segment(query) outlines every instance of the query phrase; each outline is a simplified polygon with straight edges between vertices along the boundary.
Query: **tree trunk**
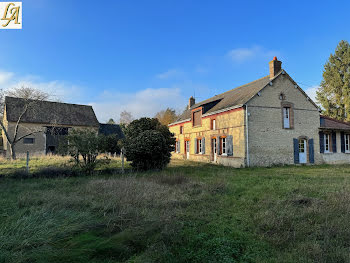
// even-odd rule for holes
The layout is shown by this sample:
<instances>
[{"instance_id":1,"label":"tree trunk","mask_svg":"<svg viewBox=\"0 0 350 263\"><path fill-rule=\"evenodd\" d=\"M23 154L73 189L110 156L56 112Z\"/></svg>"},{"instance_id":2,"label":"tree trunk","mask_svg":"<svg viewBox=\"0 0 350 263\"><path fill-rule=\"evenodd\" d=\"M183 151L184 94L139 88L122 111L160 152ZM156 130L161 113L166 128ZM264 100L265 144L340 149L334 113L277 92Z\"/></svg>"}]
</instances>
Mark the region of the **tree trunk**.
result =
<instances>
[{"instance_id":1,"label":"tree trunk","mask_svg":"<svg viewBox=\"0 0 350 263\"><path fill-rule=\"evenodd\" d=\"M12 160L16 160L16 155L14 147L15 147L15 144L10 144L10 152L11 158Z\"/></svg>"}]
</instances>

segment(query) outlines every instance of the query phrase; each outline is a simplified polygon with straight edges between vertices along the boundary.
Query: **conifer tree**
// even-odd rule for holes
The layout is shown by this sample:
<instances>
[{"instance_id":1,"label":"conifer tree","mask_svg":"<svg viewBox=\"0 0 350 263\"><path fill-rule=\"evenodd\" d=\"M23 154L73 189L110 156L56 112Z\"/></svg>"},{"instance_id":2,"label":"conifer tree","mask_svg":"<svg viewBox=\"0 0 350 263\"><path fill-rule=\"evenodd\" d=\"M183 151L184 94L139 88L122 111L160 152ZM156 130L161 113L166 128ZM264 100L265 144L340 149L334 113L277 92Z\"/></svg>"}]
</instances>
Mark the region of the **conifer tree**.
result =
<instances>
[{"instance_id":1,"label":"conifer tree","mask_svg":"<svg viewBox=\"0 0 350 263\"><path fill-rule=\"evenodd\" d=\"M337 47L334 54L331 54L327 62L324 66L323 75L323 79L316 97L317 102L322 106L323 114L340 120L350 121L350 46L348 42L344 40L341 40Z\"/></svg>"}]
</instances>

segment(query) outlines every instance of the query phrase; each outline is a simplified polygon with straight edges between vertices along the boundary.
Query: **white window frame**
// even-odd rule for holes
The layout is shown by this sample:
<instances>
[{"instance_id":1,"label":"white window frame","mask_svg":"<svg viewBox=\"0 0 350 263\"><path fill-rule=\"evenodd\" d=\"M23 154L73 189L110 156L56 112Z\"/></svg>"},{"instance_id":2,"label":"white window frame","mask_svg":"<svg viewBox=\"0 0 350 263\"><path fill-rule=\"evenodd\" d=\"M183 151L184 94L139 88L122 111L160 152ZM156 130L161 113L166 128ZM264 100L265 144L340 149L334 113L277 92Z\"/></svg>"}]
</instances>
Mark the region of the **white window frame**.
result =
<instances>
[{"instance_id":1,"label":"white window frame","mask_svg":"<svg viewBox=\"0 0 350 263\"><path fill-rule=\"evenodd\" d=\"M226 137L222 137L221 140L221 152L223 156L226 156L227 154L227 144Z\"/></svg>"},{"instance_id":2,"label":"white window frame","mask_svg":"<svg viewBox=\"0 0 350 263\"><path fill-rule=\"evenodd\" d=\"M178 153L180 153L180 142L178 141L176 141L176 148L175 152Z\"/></svg>"},{"instance_id":3,"label":"white window frame","mask_svg":"<svg viewBox=\"0 0 350 263\"><path fill-rule=\"evenodd\" d=\"M326 153L328 153L332 152L330 150L330 134L325 133L324 136L324 152Z\"/></svg>"},{"instance_id":4,"label":"white window frame","mask_svg":"<svg viewBox=\"0 0 350 263\"><path fill-rule=\"evenodd\" d=\"M283 107L283 127L287 129L291 128L290 127L290 107Z\"/></svg>"},{"instance_id":5,"label":"white window frame","mask_svg":"<svg viewBox=\"0 0 350 263\"><path fill-rule=\"evenodd\" d=\"M344 137L345 145L345 153L350 153L350 134L346 134L344 135L345 139Z\"/></svg>"},{"instance_id":6,"label":"white window frame","mask_svg":"<svg viewBox=\"0 0 350 263\"><path fill-rule=\"evenodd\" d=\"M198 153L201 154L202 154L202 139L198 139Z\"/></svg>"},{"instance_id":7,"label":"white window frame","mask_svg":"<svg viewBox=\"0 0 350 263\"><path fill-rule=\"evenodd\" d=\"M212 122L212 129L215 130L216 130L216 119L213 119Z\"/></svg>"}]
</instances>

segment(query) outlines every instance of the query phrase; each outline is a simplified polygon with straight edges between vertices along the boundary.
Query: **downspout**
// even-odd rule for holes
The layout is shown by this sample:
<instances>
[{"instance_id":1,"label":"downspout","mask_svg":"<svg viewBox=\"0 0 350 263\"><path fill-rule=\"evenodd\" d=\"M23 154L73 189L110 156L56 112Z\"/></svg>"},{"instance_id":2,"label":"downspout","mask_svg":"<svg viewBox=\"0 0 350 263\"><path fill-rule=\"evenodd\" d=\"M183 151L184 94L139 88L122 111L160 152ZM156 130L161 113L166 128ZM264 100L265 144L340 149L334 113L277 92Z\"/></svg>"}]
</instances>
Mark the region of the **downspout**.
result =
<instances>
[{"instance_id":1,"label":"downspout","mask_svg":"<svg viewBox=\"0 0 350 263\"><path fill-rule=\"evenodd\" d=\"M247 167L250 167L249 150L249 137L248 120L248 106L249 105L245 104L245 108L246 112L245 111L246 115L245 113L246 121L245 119L246 123L246 152L247 158L246 156L247 163Z\"/></svg>"}]
</instances>

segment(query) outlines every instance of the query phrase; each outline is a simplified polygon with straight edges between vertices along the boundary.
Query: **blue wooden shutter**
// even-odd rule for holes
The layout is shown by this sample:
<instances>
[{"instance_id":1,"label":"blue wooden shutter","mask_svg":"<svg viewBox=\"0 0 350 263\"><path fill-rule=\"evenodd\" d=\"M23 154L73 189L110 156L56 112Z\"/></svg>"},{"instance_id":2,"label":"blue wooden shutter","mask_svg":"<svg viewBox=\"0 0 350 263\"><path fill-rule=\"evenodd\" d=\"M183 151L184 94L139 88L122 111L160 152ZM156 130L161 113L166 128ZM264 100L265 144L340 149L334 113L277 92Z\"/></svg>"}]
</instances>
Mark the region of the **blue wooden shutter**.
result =
<instances>
[{"instance_id":1,"label":"blue wooden shutter","mask_svg":"<svg viewBox=\"0 0 350 263\"><path fill-rule=\"evenodd\" d=\"M309 161L310 163L314 163L314 141L315 140L311 139L309 141Z\"/></svg>"},{"instance_id":2,"label":"blue wooden shutter","mask_svg":"<svg viewBox=\"0 0 350 263\"><path fill-rule=\"evenodd\" d=\"M228 156L232 156L233 154L233 137L232 135L228 135L226 141L227 139L227 154Z\"/></svg>"},{"instance_id":3,"label":"blue wooden shutter","mask_svg":"<svg viewBox=\"0 0 350 263\"><path fill-rule=\"evenodd\" d=\"M321 130L319 133L320 152L320 153L324 153L324 134Z\"/></svg>"},{"instance_id":4,"label":"blue wooden shutter","mask_svg":"<svg viewBox=\"0 0 350 263\"><path fill-rule=\"evenodd\" d=\"M205 139L203 136L202 141L202 154L205 154Z\"/></svg>"},{"instance_id":5,"label":"blue wooden shutter","mask_svg":"<svg viewBox=\"0 0 350 263\"><path fill-rule=\"evenodd\" d=\"M336 132L333 131L332 134L332 152L335 153L337 152L336 139Z\"/></svg>"},{"instance_id":6,"label":"blue wooden shutter","mask_svg":"<svg viewBox=\"0 0 350 263\"><path fill-rule=\"evenodd\" d=\"M344 153L345 153L345 136L344 132L341 132L341 152Z\"/></svg>"},{"instance_id":7,"label":"blue wooden shutter","mask_svg":"<svg viewBox=\"0 0 350 263\"><path fill-rule=\"evenodd\" d=\"M297 164L299 163L299 143L298 139L294 138L293 140L294 150L294 163Z\"/></svg>"},{"instance_id":8,"label":"blue wooden shutter","mask_svg":"<svg viewBox=\"0 0 350 263\"><path fill-rule=\"evenodd\" d=\"M221 142L220 137L217 137L217 155L220 155L221 153L220 149L221 145Z\"/></svg>"},{"instance_id":9,"label":"blue wooden shutter","mask_svg":"<svg viewBox=\"0 0 350 263\"><path fill-rule=\"evenodd\" d=\"M198 148L197 145L198 147L197 142L197 138L195 138L195 154L199 153L198 152Z\"/></svg>"}]
</instances>

